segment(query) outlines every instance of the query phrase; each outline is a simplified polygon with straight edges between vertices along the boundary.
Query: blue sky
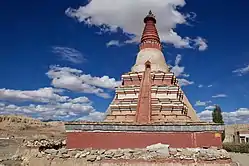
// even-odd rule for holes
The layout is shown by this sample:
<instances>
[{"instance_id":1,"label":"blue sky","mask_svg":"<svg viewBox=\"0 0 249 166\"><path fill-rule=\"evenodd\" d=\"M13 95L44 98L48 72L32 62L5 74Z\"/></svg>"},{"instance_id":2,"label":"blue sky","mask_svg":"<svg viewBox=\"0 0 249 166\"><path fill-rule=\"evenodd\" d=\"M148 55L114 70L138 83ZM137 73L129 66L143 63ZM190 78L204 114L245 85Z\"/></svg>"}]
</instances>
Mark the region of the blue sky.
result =
<instances>
[{"instance_id":1,"label":"blue sky","mask_svg":"<svg viewBox=\"0 0 249 166\"><path fill-rule=\"evenodd\" d=\"M83 0L62 1L22 2L13 0L1 2L0 18L1 22L0 35L0 114L23 114L39 118L48 118L69 120L81 118L91 120L100 120L103 116L114 95L114 87L119 85L122 74L130 71L138 52L138 43L143 27L143 19L150 8L155 14L158 21L157 27L164 46L163 50L166 60L183 84L182 88L202 120L210 120L210 109L215 104L220 105L227 123L247 123L249 116L249 92L248 88L249 74L249 52L248 48L249 28L247 7L249 2L244 0L239 1L228 0L212 1L157 0L157 3L146 0L135 1L131 0L93 0L88 2Z\"/></svg>"}]
</instances>

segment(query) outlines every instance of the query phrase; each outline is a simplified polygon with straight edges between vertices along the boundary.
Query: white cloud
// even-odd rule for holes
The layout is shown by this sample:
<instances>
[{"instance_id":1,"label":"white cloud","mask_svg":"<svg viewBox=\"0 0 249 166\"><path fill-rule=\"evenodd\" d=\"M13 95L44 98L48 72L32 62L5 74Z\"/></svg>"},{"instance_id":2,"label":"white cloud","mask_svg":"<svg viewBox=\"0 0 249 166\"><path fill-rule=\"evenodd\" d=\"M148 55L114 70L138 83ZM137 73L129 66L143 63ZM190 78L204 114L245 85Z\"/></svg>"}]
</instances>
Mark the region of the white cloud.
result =
<instances>
[{"instance_id":1,"label":"white cloud","mask_svg":"<svg viewBox=\"0 0 249 166\"><path fill-rule=\"evenodd\" d=\"M228 96L225 94L218 94L211 97L214 98L224 98Z\"/></svg>"},{"instance_id":2,"label":"white cloud","mask_svg":"<svg viewBox=\"0 0 249 166\"><path fill-rule=\"evenodd\" d=\"M14 101L12 100L19 101L29 101L46 103L51 102L63 102L67 101L69 97L67 96L61 96L58 94L56 94L61 92L61 90L55 89L50 87L48 88L41 88L37 90L20 90L4 89L0 89L0 100L9 101Z\"/></svg>"},{"instance_id":3,"label":"white cloud","mask_svg":"<svg viewBox=\"0 0 249 166\"><path fill-rule=\"evenodd\" d=\"M11 114L24 115L32 117L37 117L38 115L40 119L67 119L76 118L79 116L87 115L90 113L95 111L95 110L92 105L84 104L74 104L69 102L67 103L60 103L40 105L36 105L32 104L24 106L20 106L11 104L10 105L0 106L0 114Z\"/></svg>"},{"instance_id":4,"label":"white cloud","mask_svg":"<svg viewBox=\"0 0 249 166\"><path fill-rule=\"evenodd\" d=\"M205 110L197 114L199 116L200 120L205 121L211 122L212 120L212 111L208 110Z\"/></svg>"},{"instance_id":5,"label":"white cloud","mask_svg":"<svg viewBox=\"0 0 249 166\"><path fill-rule=\"evenodd\" d=\"M249 65L245 66L245 67L234 70L233 73L235 73L239 76L241 76L247 74L249 71Z\"/></svg>"},{"instance_id":6,"label":"white cloud","mask_svg":"<svg viewBox=\"0 0 249 166\"><path fill-rule=\"evenodd\" d=\"M107 47L114 46L120 46L124 45L119 42L121 41L116 40L113 40L109 41L106 45Z\"/></svg>"},{"instance_id":7,"label":"white cloud","mask_svg":"<svg viewBox=\"0 0 249 166\"><path fill-rule=\"evenodd\" d=\"M208 106L204 108L207 110L212 110L216 107L213 105L212 106Z\"/></svg>"},{"instance_id":8,"label":"white cloud","mask_svg":"<svg viewBox=\"0 0 249 166\"><path fill-rule=\"evenodd\" d=\"M205 87L209 88L213 86L214 85L206 85L208 86L201 84L197 86L199 87L197 88L201 88Z\"/></svg>"},{"instance_id":9,"label":"white cloud","mask_svg":"<svg viewBox=\"0 0 249 166\"><path fill-rule=\"evenodd\" d=\"M70 102L75 103L88 103L91 101L86 97L79 97L77 98L71 99Z\"/></svg>"},{"instance_id":10,"label":"white cloud","mask_svg":"<svg viewBox=\"0 0 249 166\"><path fill-rule=\"evenodd\" d=\"M175 65L179 65L180 62L182 58L183 57L179 54L177 54L175 61Z\"/></svg>"},{"instance_id":11,"label":"white cloud","mask_svg":"<svg viewBox=\"0 0 249 166\"><path fill-rule=\"evenodd\" d=\"M196 13L192 12L186 14L187 18L193 21L195 21L195 19L197 15Z\"/></svg>"},{"instance_id":12,"label":"white cloud","mask_svg":"<svg viewBox=\"0 0 249 166\"><path fill-rule=\"evenodd\" d=\"M0 114L6 114L6 115L10 114L23 115L32 117L36 117L42 120L52 119L57 120L80 120L95 121L99 121L103 120L106 114L105 112L97 112L92 105L92 103L88 98L84 97L80 97L72 99L68 99L68 101L61 103L48 103L40 105L41 104L35 104L23 105L19 106L17 105L4 103L0 103Z\"/></svg>"},{"instance_id":13,"label":"white cloud","mask_svg":"<svg viewBox=\"0 0 249 166\"><path fill-rule=\"evenodd\" d=\"M64 60L74 63L79 64L77 63L81 63L86 59L84 59L82 54L77 50L73 48L65 47L54 46L53 48L52 46L52 52L59 56Z\"/></svg>"},{"instance_id":14,"label":"white cloud","mask_svg":"<svg viewBox=\"0 0 249 166\"><path fill-rule=\"evenodd\" d=\"M202 101L198 100L200 101L196 101L195 106L205 106L209 103L211 103L211 101Z\"/></svg>"},{"instance_id":15,"label":"white cloud","mask_svg":"<svg viewBox=\"0 0 249 166\"><path fill-rule=\"evenodd\" d=\"M201 84L197 86L199 87L197 88L202 88L204 86Z\"/></svg>"},{"instance_id":16,"label":"white cloud","mask_svg":"<svg viewBox=\"0 0 249 166\"><path fill-rule=\"evenodd\" d=\"M204 39L200 37L196 37L198 38L194 39L195 44L194 44L198 49L200 51L204 51L208 48L207 41Z\"/></svg>"},{"instance_id":17,"label":"white cloud","mask_svg":"<svg viewBox=\"0 0 249 166\"><path fill-rule=\"evenodd\" d=\"M181 67L177 65L175 67L174 65L171 69L171 72L173 72L177 78L178 76L179 78L180 74L181 76L184 71L184 67Z\"/></svg>"},{"instance_id":18,"label":"white cloud","mask_svg":"<svg viewBox=\"0 0 249 166\"><path fill-rule=\"evenodd\" d=\"M62 96L58 93L63 93L60 91L56 91L51 88L42 89L31 91L12 90L8 90L2 91L0 101L0 114L14 114L25 115L33 117L39 116L40 119L75 119L83 116L94 115L96 111L92 105L92 102L88 98L83 96L77 98L73 98ZM17 101L22 104L18 105L12 103ZM27 104L26 102L31 103L33 104Z\"/></svg>"},{"instance_id":19,"label":"white cloud","mask_svg":"<svg viewBox=\"0 0 249 166\"><path fill-rule=\"evenodd\" d=\"M88 93L95 94L98 96L105 98L109 98L110 97L108 93L105 93L103 88L109 89L113 89L121 84L121 81L117 81L113 78L109 78L108 76L98 77L93 77L90 75L82 74L84 73L80 70L74 69L66 67L52 66L48 72L47 73L48 77L52 79L52 85L57 88L61 88L70 90L76 92Z\"/></svg>"},{"instance_id":20,"label":"white cloud","mask_svg":"<svg viewBox=\"0 0 249 166\"><path fill-rule=\"evenodd\" d=\"M178 24L183 24L188 25L188 20L190 21L197 17L189 14L184 15L177 10L180 7L182 7L186 4L184 0L158 0L154 1L148 0L124 0L92 0L85 6L81 6L77 9L69 8L65 11L66 15L70 17L75 18L80 22L83 22L91 26L96 26L100 28L102 32L111 32L116 33L118 28L121 28L126 36L130 38L128 41L123 41L123 43L135 43L139 42L142 31L143 23L143 19L147 14L150 9L155 13L157 20L157 28L159 32L160 37L162 41L173 45L178 48L186 48L199 47L199 50L203 50L205 46L199 40L195 39L191 39L188 37L182 37L177 34L174 30Z\"/></svg>"},{"instance_id":21,"label":"white cloud","mask_svg":"<svg viewBox=\"0 0 249 166\"><path fill-rule=\"evenodd\" d=\"M186 78L190 76L190 74L189 74L184 73L180 75L183 77L187 77Z\"/></svg>"},{"instance_id":22,"label":"white cloud","mask_svg":"<svg viewBox=\"0 0 249 166\"><path fill-rule=\"evenodd\" d=\"M182 57L179 53L176 57L174 66L171 66L171 70L169 70L173 73L174 73L175 76L178 77L179 85L181 86L185 86L190 85L195 83L192 81L191 81L188 80L180 77L189 77L190 75L186 73L184 73L185 67L180 67L179 65L182 59Z\"/></svg>"},{"instance_id":23,"label":"white cloud","mask_svg":"<svg viewBox=\"0 0 249 166\"><path fill-rule=\"evenodd\" d=\"M103 121L106 115L106 113L102 112L92 112L87 116L81 117L76 120L80 121Z\"/></svg>"},{"instance_id":24,"label":"white cloud","mask_svg":"<svg viewBox=\"0 0 249 166\"><path fill-rule=\"evenodd\" d=\"M178 79L180 87L181 86L185 86L194 84L194 82L193 81L189 81L185 79Z\"/></svg>"},{"instance_id":25,"label":"white cloud","mask_svg":"<svg viewBox=\"0 0 249 166\"><path fill-rule=\"evenodd\" d=\"M179 64L182 58L182 57L179 53L176 57L175 62L175 67L174 65L171 69L171 73L172 71L176 77L181 76L184 72L184 67L180 67Z\"/></svg>"},{"instance_id":26,"label":"white cloud","mask_svg":"<svg viewBox=\"0 0 249 166\"><path fill-rule=\"evenodd\" d=\"M231 112L222 112L224 122L227 124L233 124L237 123L238 124L242 124L249 123L249 109L247 108L240 108L235 111ZM212 121L212 111L210 110L205 110L199 113L198 112L198 117L199 116L201 120L206 121Z\"/></svg>"},{"instance_id":27,"label":"white cloud","mask_svg":"<svg viewBox=\"0 0 249 166\"><path fill-rule=\"evenodd\" d=\"M122 83L119 81L117 81L113 78L109 78L109 76L96 77L92 77L92 76L88 74L89 75L81 75L80 77L82 81L90 85L91 85L103 88L112 89L116 89L114 88L118 86Z\"/></svg>"}]
</instances>

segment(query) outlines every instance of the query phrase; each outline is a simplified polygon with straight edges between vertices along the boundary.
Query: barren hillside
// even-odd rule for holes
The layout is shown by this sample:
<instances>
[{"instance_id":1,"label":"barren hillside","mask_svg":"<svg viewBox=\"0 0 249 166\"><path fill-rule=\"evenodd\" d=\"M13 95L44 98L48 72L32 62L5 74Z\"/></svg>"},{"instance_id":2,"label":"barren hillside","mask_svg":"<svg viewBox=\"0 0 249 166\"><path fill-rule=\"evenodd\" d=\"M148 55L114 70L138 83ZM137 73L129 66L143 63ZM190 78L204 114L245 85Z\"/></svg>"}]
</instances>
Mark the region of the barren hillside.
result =
<instances>
[{"instance_id":1,"label":"barren hillside","mask_svg":"<svg viewBox=\"0 0 249 166\"><path fill-rule=\"evenodd\" d=\"M40 136L47 137L64 137L65 135L64 130L64 126L63 122L43 122L39 120L28 117L23 116L9 115L0 115L0 136L1 138L12 137L27 138L32 138Z\"/></svg>"}]
</instances>

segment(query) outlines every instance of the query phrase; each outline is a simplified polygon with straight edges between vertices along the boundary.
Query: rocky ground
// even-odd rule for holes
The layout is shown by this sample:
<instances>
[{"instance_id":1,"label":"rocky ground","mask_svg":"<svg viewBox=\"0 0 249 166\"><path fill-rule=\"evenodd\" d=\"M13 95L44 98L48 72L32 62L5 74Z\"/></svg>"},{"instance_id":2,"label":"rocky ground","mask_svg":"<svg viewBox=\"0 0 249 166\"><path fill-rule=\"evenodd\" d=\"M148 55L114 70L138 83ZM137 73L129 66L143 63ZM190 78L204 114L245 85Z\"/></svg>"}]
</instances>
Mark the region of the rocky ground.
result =
<instances>
[{"instance_id":1,"label":"rocky ground","mask_svg":"<svg viewBox=\"0 0 249 166\"><path fill-rule=\"evenodd\" d=\"M175 165L173 166L186 166L186 164L192 165L219 166L231 166L231 155L223 149L211 148L207 149L195 148L187 148L183 149L179 148L171 148L167 145L158 143L147 147L143 149L115 149L109 150L83 149L79 150L75 149L65 149L66 141L63 139L51 139L39 138L27 140L22 140L22 142L17 142L15 138L9 138L11 139L2 140L1 148L2 156L0 163L5 166L19 165L26 166L30 166L34 165L39 166L49 166L92 165L92 166L101 164L102 165L108 164L109 165L117 165L114 161L125 161L118 164L119 165L132 165L126 161L138 161L133 165L148 165L148 164L157 166L162 165L162 162ZM147 163L141 163L145 161Z\"/></svg>"},{"instance_id":2,"label":"rocky ground","mask_svg":"<svg viewBox=\"0 0 249 166\"><path fill-rule=\"evenodd\" d=\"M22 139L26 139L47 138L65 138L65 133L64 124L61 122L42 122L38 120L22 116L15 116L11 115L7 116L0 115L0 139L9 138Z\"/></svg>"},{"instance_id":3,"label":"rocky ground","mask_svg":"<svg viewBox=\"0 0 249 166\"><path fill-rule=\"evenodd\" d=\"M26 149L26 147L22 146L25 141L39 139L54 139L58 140L61 139L65 139L65 131L63 123L59 122L54 122L44 123L38 120L33 119L28 117L21 116L7 115L9 116L4 115L0 115L0 166L4 163L1 161L4 160L5 165L20 165L20 162L17 160L6 160L4 159L11 159L11 158L15 159L17 153L20 153Z\"/></svg>"},{"instance_id":4,"label":"rocky ground","mask_svg":"<svg viewBox=\"0 0 249 166\"><path fill-rule=\"evenodd\" d=\"M64 140L57 140L37 139L35 140L25 140L22 144L22 149L15 153L15 155L4 158L1 162L5 165L10 165L8 164L17 165L30 166L34 165L39 166L37 165L60 166L68 166L74 163L81 163L87 165L93 164L92 165L101 163L104 164L116 164L112 161L140 161L146 162L150 162L154 164L160 164L160 162L169 163L174 163L182 166L187 164L209 166L210 165L216 166L220 165L225 166L231 166L231 158L228 152L222 149L212 148L207 149L193 148L182 149L180 148L171 148L167 145L158 143L147 147L142 149L117 149L107 150L99 149L101 150L91 149L83 149L79 150L75 149L65 149L66 141Z\"/></svg>"},{"instance_id":5,"label":"rocky ground","mask_svg":"<svg viewBox=\"0 0 249 166\"><path fill-rule=\"evenodd\" d=\"M0 166L18 166L22 165L31 166L35 165L38 166L55 166L60 165L64 166L79 165L93 165L110 165L132 165L132 163L128 163L125 161L136 161L135 165L152 165L156 166L163 165L162 161L166 160L175 166L183 166L184 163L195 166L197 161L199 166L203 165L211 164L218 161L223 165L232 158L235 162L240 162L240 166L249 166L249 156L247 155L231 153L227 153L226 151L213 148L209 149L176 149L168 147L168 145L156 144L143 149L127 149L105 150L97 150L89 149L79 150L73 149L69 150L65 149L66 142L65 141L65 131L63 123L59 122L54 122L44 123L40 121L29 118L17 116L0 116ZM117 160L122 162L118 164L114 162L107 162L110 161L117 161ZM147 161L147 163L143 163L143 161Z\"/></svg>"}]
</instances>

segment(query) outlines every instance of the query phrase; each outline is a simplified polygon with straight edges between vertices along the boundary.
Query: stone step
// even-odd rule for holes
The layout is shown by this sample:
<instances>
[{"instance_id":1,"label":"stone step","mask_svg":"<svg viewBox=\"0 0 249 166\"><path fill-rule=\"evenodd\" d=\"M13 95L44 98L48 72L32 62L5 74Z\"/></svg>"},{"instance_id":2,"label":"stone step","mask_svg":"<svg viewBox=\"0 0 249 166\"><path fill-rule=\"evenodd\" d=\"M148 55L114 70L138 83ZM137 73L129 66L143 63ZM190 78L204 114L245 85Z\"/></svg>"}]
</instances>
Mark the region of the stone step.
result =
<instances>
[{"instance_id":1,"label":"stone step","mask_svg":"<svg viewBox=\"0 0 249 166\"><path fill-rule=\"evenodd\" d=\"M162 116L177 115L186 115L181 112L183 111L173 111L173 113L170 111L152 111L151 117L152 116L158 116L162 115Z\"/></svg>"},{"instance_id":2,"label":"stone step","mask_svg":"<svg viewBox=\"0 0 249 166\"><path fill-rule=\"evenodd\" d=\"M135 115L136 114L136 110L132 111L112 111L111 115Z\"/></svg>"}]
</instances>

